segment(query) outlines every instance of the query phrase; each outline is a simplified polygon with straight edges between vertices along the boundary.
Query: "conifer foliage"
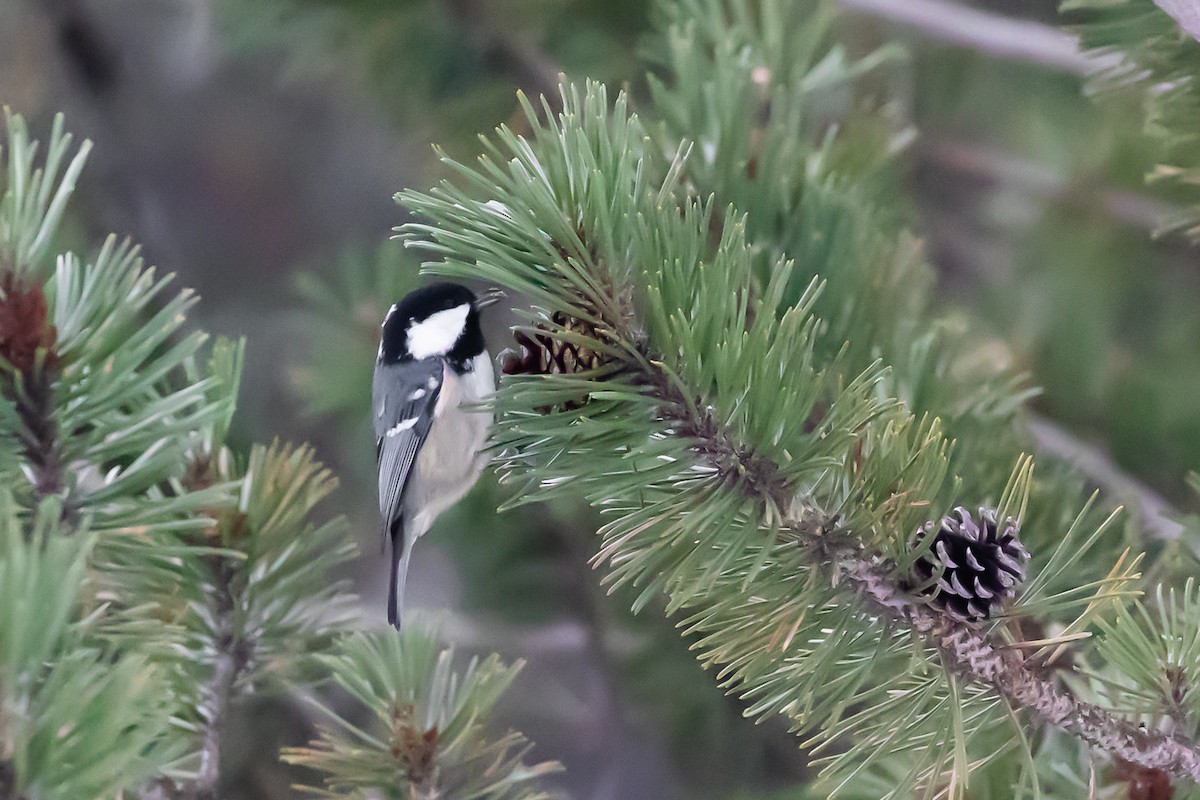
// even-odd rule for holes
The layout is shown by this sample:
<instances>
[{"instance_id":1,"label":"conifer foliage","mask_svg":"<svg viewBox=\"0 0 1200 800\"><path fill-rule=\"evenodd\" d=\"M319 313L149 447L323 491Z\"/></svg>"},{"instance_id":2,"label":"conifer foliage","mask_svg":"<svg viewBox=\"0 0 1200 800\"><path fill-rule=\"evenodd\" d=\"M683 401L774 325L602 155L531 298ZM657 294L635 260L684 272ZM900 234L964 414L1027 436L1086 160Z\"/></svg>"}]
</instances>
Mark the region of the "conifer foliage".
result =
<instances>
[{"instance_id":1,"label":"conifer foliage","mask_svg":"<svg viewBox=\"0 0 1200 800\"><path fill-rule=\"evenodd\" d=\"M1154 659L1156 615L1136 613L1141 557L1117 545L1116 514L1081 496L1077 483L1052 476L1035 480L1032 459L1019 453L1019 407L1026 393L1016 377L977 366L971 335L951 336L929 308L926 273L902 221L871 202L886 183L886 163L846 158L856 131L838 127L839 108L886 136L886 120L855 103L856 80L887 60L884 52L854 62L838 44L824 3L687 0L662 6L659 60L645 117L597 83L565 84L560 103L523 101L529 135L500 126L475 164L445 161L454 176L427 192L405 191L397 197L418 219L399 230L406 243L431 255L428 272L504 285L530 300L516 342L554 353L569 344L601 356L590 370L511 369L497 400L502 469L529 500L580 493L608 514L595 560L611 586L636 586L635 607L678 613L700 659L755 715L785 714L821 768L813 793L858 797L1075 797L1099 781L1120 792L1148 774L1184 797L1200 779L1200 757L1186 707L1187 667ZM936 563L937 536L911 537L958 506L987 507L1021 535L1030 557L1011 605L993 614L955 614L911 581L915 565L925 564L927 581L952 580L957 564ZM1164 703L1135 710L1105 687L1155 686ZM1188 642L1200 619L1165 610L1178 638ZM1173 686L1188 726L1171 720L1163 690Z\"/></svg>"},{"instance_id":2,"label":"conifer foliage","mask_svg":"<svg viewBox=\"0 0 1200 800\"><path fill-rule=\"evenodd\" d=\"M201 799L222 796L223 739L233 709L250 696L299 690L314 697L329 678L355 687L379 674L386 680L358 698L367 708L395 708L394 696L436 696L431 713L441 732L423 745L420 778L412 765L400 770L387 748L360 753L352 763L355 788L399 797L417 784L436 794L450 765L486 762L470 784L478 797L534 797L533 782L552 767L525 767L526 747L516 733L491 740L485 733L486 712L516 672L493 658L458 675L430 640L414 632L369 652L354 637L353 595L332 574L355 553L342 519L324 519L318 505L337 485L309 448L276 443L239 452L226 445L241 372L242 344L217 340L187 326L186 313L196 298L144 264L135 245L110 237L92 257L56 251L56 234L90 145L74 148L59 116L43 152L19 116L8 115L0 191L0 498L0 799L13 800L128 797ZM340 751L329 748L304 760L341 783ZM354 728L355 735L371 739L378 731Z\"/></svg>"},{"instance_id":3,"label":"conifer foliage","mask_svg":"<svg viewBox=\"0 0 1200 800\"><path fill-rule=\"evenodd\" d=\"M1194 239L1200 238L1200 203L1193 190L1200 176L1200 154L1194 133L1200 122L1200 78L1196 66L1200 53L1195 27L1185 31L1165 9L1174 5L1146 0L1065 0L1061 7L1077 22L1074 26L1084 45L1100 53L1118 53L1122 56L1113 66L1094 77L1094 84L1103 89L1116 90L1133 85L1143 96L1146 129L1160 145L1159 162L1146 180L1171 182L1188 206L1186 212L1159 222L1163 229L1182 229ZM1190 3L1179 4L1179 10L1195 24L1197 13Z\"/></svg>"},{"instance_id":4,"label":"conifer foliage","mask_svg":"<svg viewBox=\"0 0 1200 800\"><path fill-rule=\"evenodd\" d=\"M477 162L444 161L449 179L397 197L414 216L399 234L434 273L506 286L520 309L496 402L495 463L520 502L583 496L604 514L592 562L638 611L675 620L701 663L752 717L783 717L815 766L809 796L857 798L1200 798L1200 609L1195 520L1182 529L1186 547L1159 547L1102 498L1023 452L1022 405L1032 389L983 354L984 343L931 299L932 276L902 209L893 158L909 136L869 94L896 51L853 52L841 44L835 5L821 0L665 0L658 5L647 92L614 94L597 82L563 83L558 97L520 100L525 120L486 136ZM230 445L243 353L241 342L213 341L186 321L196 298L145 264L136 245L113 236L88 255L61 250L58 233L90 145L75 146L58 118L41 148L18 116L7 115L0 194L0 800L112 797L202 800L222 796L228 722L248 698L291 693L313 710L311 740L280 755L326 797L543 798L554 764L530 764L530 742L488 723L518 669L492 657L461 658L420 630L359 632L351 594L334 578L354 553L343 522L322 509L337 482L307 445ZM1161 175L1195 184L1196 47L1151 0L1080 0L1085 44L1132 52L1110 80L1146 88L1148 120L1164 142ZM354 391L321 386L323 376L350 377L340 341L330 340L330 368L307 373L314 406L353 408ZM388 274L357 287L375 300L400 293L403 280ZM357 299L321 297L334 317Z\"/></svg>"}]
</instances>

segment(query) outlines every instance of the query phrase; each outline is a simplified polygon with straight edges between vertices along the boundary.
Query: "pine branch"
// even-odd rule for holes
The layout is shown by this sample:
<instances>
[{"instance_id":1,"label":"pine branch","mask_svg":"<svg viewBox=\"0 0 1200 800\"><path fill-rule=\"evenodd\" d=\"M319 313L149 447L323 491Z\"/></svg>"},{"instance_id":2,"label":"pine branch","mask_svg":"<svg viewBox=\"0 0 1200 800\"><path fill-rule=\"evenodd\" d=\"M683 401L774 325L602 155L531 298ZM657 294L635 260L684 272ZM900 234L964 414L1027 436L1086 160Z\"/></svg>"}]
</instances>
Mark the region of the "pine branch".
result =
<instances>
[{"instance_id":1,"label":"pine branch","mask_svg":"<svg viewBox=\"0 0 1200 800\"><path fill-rule=\"evenodd\" d=\"M193 295L164 295L170 279L145 268L134 245L110 237L89 264L71 252L51 256L56 229L84 155L66 161L70 141L58 119L41 167L21 118L10 118L0 191L0 463L5 481L20 467L19 494L0 489L0 800L140 796L189 800L215 800L221 789L221 763L232 710L248 695L283 689L290 678L309 677L315 659L351 621L354 599L334 575L355 553L341 518L313 521L314 509L337 485L309 447L255 446L241 459L225 446L241 375L242 345L218 339L202 356L203 333L181 332ZM460 784L474 796L509 800L542 797L530 783L553 765L527 767L521 760L529 745L515 733L488 741L478 735L478 716L496 700L514 671L499 667L495 658L459 678L447 672L449 658L431 678L439 713L453 704L454 719L400 725L401 744L429 745L429 759L408 759L414 787L451 797ZM394 787L394 757L375 760L385 771L376 788ZM80 519L75 537L65 537L64 500ZM443 763L458 768L450 781L436 769Z\"/></svg>"},{"instance_id":2,"label":"pine branch","mask_svg":"<svg viewBox=\"0 0 1200 800\"><path fill-rule=\"evenodd\" d=\"M319 736L306 747L284 749L282 760L323 772L327 790L311 789L313 793L328 798L410 800L466 797L495 800L547 800L551 796L538 786L544 777L562 769L554 762L527 764L523 761L533 746L517 731L495 736L486 728L492 709L519 672L522 665L504 666L496 655L482 660L473 658L464 670L453 670L454 651L440 648L432 637L408 627L400 634L367 635L357 634L340 640L336 652L319 657L337 685L346 691L367 713L365 723L357 713L352 721L311 695L308 699L327 721L319 728Z\"/></svg>"},{"instance_id":3,"label":"pine branch","mask_svg":"<svg viewBox=\"0 0 1200 800\"><path fill-rule=\"evenodd\" d=\"M1123 558L1092 582L1080 574L1095 567L1079 561L1103 536L1113 517L1086 534L1089 506L1064 531L1044 517L1035 574L1006 615L1046 626L1068 609L1082 608L1058 636L1017 643L1039 648L1025 661L1000 623L961 623L925 604L912 584L911 564L923 554L911 533L937 509L961 503L967 479L947 479L950 445L937 422L914 418L905 403L933 413L958 408L950 421L969 434L959 459L984 497L998 443L1013 440L1012 389L994 388L962 410L965 383L954 385L955 362L919 359L896 365L902 379L858 354L873 351L911 359L913 330L847 323L848 309L861 313L866 284L888 286L891 274L866 273L859 283L826 287L829 322L815 317L819 288L800 289L786 250L773 262L760 257L776 213L786 217L779 229L802 249L811 237L783 226L816 226L846 196L800 188L806 203L798 220L791 194L774 204L747 184L740 195L766 216L741 218L731 210L719 223L682 181L714 173L745 176L745 150L706 152L703 163L657 163L637 120L627 115L623 96L610 109L600 86L564 89L564 113L544 123L527 107L533 132L529 141L502 128L475 169L451 162L467 189L446 181L428 194L403 192L400 199L427 221L404 226L407 242L438 254L437 273L494 281L530 295L537 306L519 332L546 352L501 386L497 435L510 477L527 476L529 499L580 490L612 514L597 561L610 564L609 583L640 585L635 610L665 591L668 613L684 608L702 663L721 666L720 680L752 700L748 714L786 713L801 727L819 727L813 743L856 740L850 750L830 757L834 781L849 780L869 761L917 751L904 787L967 779L967 746L993 723L1010 724L1010 738L981 742L983 765L1026 740L1017 719L1030 717L1139 766L1189 778L1199 777L1197 751L1179 735L1135 727L1116 713L1072 696L1039 673L1041 653L1083 636L1097 614L1130 598L1137 563ZM1025 516L1032 463L1022 458L997 506L999 518ZM850 247L807 255L803 268L836 275L859 250ZM913 399L935 369L940 392ZM567 347L596 357L566 361ZM778 142L779 151L795 154L795 138ZM765 233L751 244L747 230ZM1062 506L1066 494L1044 500ZM897 263L881 254L872 263Z\"/></svg>"},{"instance_id":4,"label":"pine branch","mask_svg":"<svg viewBox=\"0 0 1200 800\"><path fill-rule=\"evenodd\" d=\"M114 797L152 776L159 767L180 755L174 743L162 733L171 726L167 674L141 655L103 645L94 632L103 614L92 614L77 622L78 610L89 590L87 563L97 538L81 526L65 534L57 497L45 500L30 516L22 517L9 489L0 490L0 598L0 688L0 796L8 800L48 797Z\"/></svg>"},{"instance_id":5,"label":"pine branch","mask_svg":"<svg viewBox=\"0 0 1200 800\"><path fill-rule=\"evenodd\" d=\"M1174 187L1176 196L1190 204L1186 212L1164 222L1164 230L1183 229L1194 239L1200 236L1200 203L1196 200L1194 188L1200 169L1200 158L1194 134L1200 114L1200 72L1196 67L1200 44L1195 35L1200 26L1200 14L1194 3L1171 0L1066 0L1061 8L1074 13L1074 26L1083 46L1098 54L1121 54L1122 60L1094 77L1095 88L1126 91L1132 86L1142 91L1146 132L1161 145L1158 163L1146 179L1166 181Z\"/></svg>"},{"instance_id":6,"label":"pine branch","mask_svg":"<svg viewBox=\"0 0 1200 800\"><path fill-rule=\"evenodd\" d=\"M909 627L945 659L952 669L973 681L992 687L1016 711L1025 710L1046 724L1070 733L1118 758L1147 769L1159 769L1200 783L1200 747L1178 735L1136 725L1094 704L1080 701L1051 679L1036 674L1017 649L1003 648L994 638L912 599L911 593L897 583L893 573L868 556L849 550L845 531L837 532L838 520L792 494L780 468L738 438L686 396L666 372L652 365L663 362L661 354L647 352L639 362L641 382L652 388L661 418L669 424L675 438L715 470L721 481L762 506L763 514L784 511L783 526L791 529L802 551L818 558L809 562L837 586L842 575L846 583L871 604L871 613ZM617 335L628 337L646 325L632 316L625 318Z\"/></svg>"},{"instance_id":7,"label":"pine branch","mask_svg":"<svg viewBox=\"0 0 1200 800\"><path fill-rule=\"evenodd\" d=\"M221 741L230 707L235 698L238 681L249 665L250 649L237 622L239 593L234 584L238 574L237 568L225 555L212 554L202 557L210 576L203 588L206 610L205 615L211 627L211 641L214 652L211 661L211 675L200 691L200 714L204 721L200 737L199 762L194 779L187 793L189 800L215 800L220 779ZM205 453L194 457L183 482L189 491L203 490L215 484L217 480L212 454ZM230 519L239 527L245 522L242 514L216 513L216 519L209 533L222 539L234 538L229 531L221 532L216 526Z\"/></svg>"},{"instance_id":8,"label":"pine branch","mask_svg":"<svg viewBox=\"0 0 1200 800\"><path fill-rule=\"evenodd\" d=\"M223 426L200 437L216 451L198 450L180 486L192 495L231 485L238 487L233 497L206 509L206 525L186 538L185 558L166 563L148 561L148 554L135 552L132 562L106 563L105 568L117 573L130 603L157 601L161 614L182 627L182 642L162 657L180 673L177 714L189 723L189 761L161 790L171 797L208 800L218 796L230 710L249 695L261 693L296 674L349 621L352 601L344 581L332 580L329 573L354 556L353 542L345 538L340 518L316 524L309 519L314 507L335 488L335 481L307 447L255 446L243 461L222 446ZM226 342L217 348L211 372L221 377L217 391L227 391L240 372L240 348Z\"/></svg>"},{"instance_id":9,"label":"pine branch","mask_svg":"<svg viewBox=\"0 0 1200 800\"><path fill-rule=\"evenodd\" d=\"M64 490L62 454L54 415L53 374L44 367L21 373L14 379L13 400L23 428L17 435L24 449L24 455L30 466L30 482L35 503L46 497L60 495Z\"/></svg>"}]
</instances>

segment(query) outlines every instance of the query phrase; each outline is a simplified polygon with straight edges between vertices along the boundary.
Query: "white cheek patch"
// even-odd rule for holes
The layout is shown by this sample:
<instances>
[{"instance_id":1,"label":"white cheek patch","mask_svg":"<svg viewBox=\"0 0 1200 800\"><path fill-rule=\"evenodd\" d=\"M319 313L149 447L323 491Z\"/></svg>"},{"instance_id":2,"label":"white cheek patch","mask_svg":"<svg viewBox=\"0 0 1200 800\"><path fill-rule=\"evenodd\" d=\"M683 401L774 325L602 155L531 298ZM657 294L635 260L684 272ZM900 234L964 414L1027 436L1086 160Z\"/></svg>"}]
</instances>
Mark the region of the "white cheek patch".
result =
<instances>
[{"instance_id":1,"label":"white cheek patch","mask_svg":"<svg viewBox=\"0 0 1200 800\"><path fill-rule=\"evenodd\" d=\"M416 424L419 418L415 417L403 421L386 431L386 435L389 437L393 437L407 430L413 428Z\"/></svg>"},{"instance_id":2,"label":"white cheek patch","mask_svg":"<svg viewBox=\"0 0 1200 800\"><path fill-rule=\"evenodd\" d=\"M432 314L424 321L412 325L408 330L407 344L409 353L416 359L445 354L452 350L462 331L470 309L470 304L464 304Z\"/></svg>"}]
</instances>

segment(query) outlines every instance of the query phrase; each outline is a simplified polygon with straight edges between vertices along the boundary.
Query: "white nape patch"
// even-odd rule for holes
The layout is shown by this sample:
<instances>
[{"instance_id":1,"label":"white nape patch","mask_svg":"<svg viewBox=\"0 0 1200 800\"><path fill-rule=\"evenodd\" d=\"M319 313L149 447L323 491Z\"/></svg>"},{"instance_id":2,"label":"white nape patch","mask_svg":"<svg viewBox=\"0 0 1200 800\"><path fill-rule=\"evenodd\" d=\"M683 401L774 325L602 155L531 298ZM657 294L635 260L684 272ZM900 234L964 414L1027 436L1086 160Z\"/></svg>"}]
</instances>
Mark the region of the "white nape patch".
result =
<instances>
[{"instance_id":1,"label":"white nape patch","mask_svg":"<svg viewBox=\"0 0 1200 800\"><path fill-rule=\"evenodd\" d=\"M398 435L404 431L410 429L415 426L418 421L417 416L403 421L386 431L387 437L392 437Z\"/></svg>"},{"instance_id":2,"label":"white nape patch","mask_svg":"<svg viewBox=\"0 0 1200 800\"><path fill-rule=\"evenodd\" d=\"M423 388L419 388L414 391L408 396L408 400L411 401L419 400L427 394L427 390Z\"/></svg>"},{"instance_id":3,"label":"white nape patch","mask_svg":"<svg viewBox=\"0 0 1200 800\"><path fill-rule=\"evenodd\" d=\"M470 304L464 304L434 313L424 320L409 326L407 337L408 352L415 359L444 355L452 350L461 333L470 310Z\"/></svg>"}]
</instances>

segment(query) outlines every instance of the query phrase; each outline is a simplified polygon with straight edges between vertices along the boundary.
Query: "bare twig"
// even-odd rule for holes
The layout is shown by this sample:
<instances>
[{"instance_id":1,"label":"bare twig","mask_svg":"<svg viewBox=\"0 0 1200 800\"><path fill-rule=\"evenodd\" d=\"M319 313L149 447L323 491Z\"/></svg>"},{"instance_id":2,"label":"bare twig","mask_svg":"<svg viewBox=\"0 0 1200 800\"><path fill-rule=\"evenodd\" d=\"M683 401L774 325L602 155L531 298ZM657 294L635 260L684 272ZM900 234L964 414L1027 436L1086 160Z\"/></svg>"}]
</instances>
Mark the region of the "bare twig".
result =
<instances>
[{"instance_id":1,"label":"bare twig","mask_svg":"<svg viewBox=\"0 0 1200 800\"><path fill-rule=\"evenodd\" d=\"M1156 231L1168 221L1179 217L1183 209L1150 195L1119 189L1083 185L1051 166L1022 156L993 149L970 141L942 138L924 139L918 147L917 154L921 161L940 169L1014 186L1032 195L1059 202L1080 201L1097 205L1113 219L1131 226Z\"/></svg>"},{"instance_id":2,"label":"bare twig","mask_svg":"<svg viewBox=\"0 0 1200 800\"><path fill-rule=\"evenodd\" d=\"M472 0L444 0L455 18L483 56L513 76L520 87L533 96L542 95L554 106L559 102L558 86L561 69L549 56L507 26L497 23L492 17L496 11L488 11L488 4Z\"/></svg>"},{"instance_id":3,"label":"bare twig","mask_svg":"<svg viewBox=\"0 0 1200 800\"><path fill-rule=\"evenodd\" d=\"M1082 440L1048 420L1032 414L1027 416L1027 422L1039 452L1071 463L1100 489L1119 501L1129 504L1137 514L1143 527L1159 540L1174 541L1180 539L1187 528L1176 519L1181 515L1166 498L1140 481L1126 473L1100 448ZM1199 556L1200 549L1194 548Z\"/></svg>"},{"instance_id":4,"label":"bare twig","mask_svg":"<svg viewBox=\"0 0 1200 800\"><path fill-rule=\"evenodd\" d=\"M1123 57L1112 54L1094 54L1081 51L1077 38L1055 27L1031 21L1016 19L942 0L838 0L841 6L850 11L886 20L912 29L924 36L985 53L997 58L1038 64L1056 70L1084 76L1111 68L1121 63Z\"/></svg>"}]
</instances>

